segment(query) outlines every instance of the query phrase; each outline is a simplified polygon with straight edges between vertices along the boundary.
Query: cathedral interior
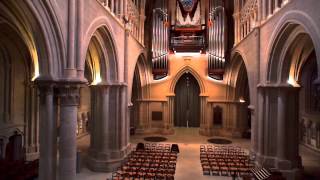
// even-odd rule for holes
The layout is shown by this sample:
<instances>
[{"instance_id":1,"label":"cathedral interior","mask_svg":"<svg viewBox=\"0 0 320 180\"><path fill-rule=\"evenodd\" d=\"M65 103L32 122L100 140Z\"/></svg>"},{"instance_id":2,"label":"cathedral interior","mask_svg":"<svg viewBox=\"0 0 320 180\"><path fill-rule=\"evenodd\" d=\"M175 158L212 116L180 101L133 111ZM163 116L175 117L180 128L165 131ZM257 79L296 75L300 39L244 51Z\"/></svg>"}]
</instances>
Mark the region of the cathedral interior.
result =
<instances>
[{"instance_id":1,"label":"cathedral interior","mask_svg":"<svg viewBox=\"0 0 320 180\"><path fill-rule=\"evenodd\" d=\"M172 180L243 179L305 180L320 179L320 0L314 0L17 0L0 0L0 180L98 180L102 179L123 180Z\"/></svg>"}]
</instances>

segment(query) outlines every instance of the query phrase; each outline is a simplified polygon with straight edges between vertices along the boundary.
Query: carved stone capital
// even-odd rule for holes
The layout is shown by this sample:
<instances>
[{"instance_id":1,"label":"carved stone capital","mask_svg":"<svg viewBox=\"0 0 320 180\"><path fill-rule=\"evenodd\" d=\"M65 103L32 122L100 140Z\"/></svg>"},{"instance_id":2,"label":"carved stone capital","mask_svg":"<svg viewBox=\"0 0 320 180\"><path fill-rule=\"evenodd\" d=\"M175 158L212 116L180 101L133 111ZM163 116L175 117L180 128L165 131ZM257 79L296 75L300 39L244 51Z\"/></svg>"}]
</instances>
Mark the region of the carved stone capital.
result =
<instances>
[{"instance_id":1,"label":"carved stone capital","mask_svg":"<svg viewBox=\"0 0 320 180\"><path fill-rule=\"evenodd\" d=\"M40 104L44 105L45 104L47 99L46 98L46 97L51 96L55 95L54 94L54 90L55 84L54 82L37 82L34 84L38 89L38 94L40 98Z\"/></svg>"},{"instance_id":2,"label":"carved stone capital","mask_svg":"<svg viewBox=\"0 0 320 180\"><path fill-rule=\"evenodd\" d=\"M80 85L70 85L67 84L63 85L58 85L57 87L58 97L60 100L60 104L63 106L77 106L79 105L80 97Z\"/></svg>"}]
</instances>

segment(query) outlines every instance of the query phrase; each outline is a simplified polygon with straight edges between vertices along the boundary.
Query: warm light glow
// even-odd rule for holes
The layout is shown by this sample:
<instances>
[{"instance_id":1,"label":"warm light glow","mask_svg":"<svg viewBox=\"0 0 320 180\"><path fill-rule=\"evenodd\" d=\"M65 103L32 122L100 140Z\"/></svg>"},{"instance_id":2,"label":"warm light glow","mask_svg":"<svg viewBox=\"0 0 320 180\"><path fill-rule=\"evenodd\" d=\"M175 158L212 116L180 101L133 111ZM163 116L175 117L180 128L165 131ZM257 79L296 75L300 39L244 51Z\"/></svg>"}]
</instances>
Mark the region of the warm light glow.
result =
<instances>
[{"instance_id":1,"label":"warm light glow","mask_svg":"<svg viewBox=\"0 0 320 180\"><path fill-rule=\"evenodd\" d=\"M95 78L91 84L92 85L97 85L102 82L102 80L100 76L100 74L96 74Z\"/></svg>"},{"instance_id":2,"label":"warm light glow","mask_svg":"<svg viewBox=\"0 0 320 180\"><path fill-rule=\"evenodd\" d=\"M34 75L31 80L34 81L40 76L39 65L38 57L37 53L35 49L31 49L31 55L34 67Z\"/></svg>"},{"instance_id":3,"label":"warm light glow","mask_svg":"<svg viewBox=\"0 0 320 180\"><path fill-rule=\"evenodd\" d=\"M174 55L185 57L191 57L198 56L202 53L200 52L175 52L177 51L173 52L176 54Z\"/></svg>"},{"instance_id":4,"label":"warm light glow","mask_svg":"<svg viewBox=\"0 0 320 180\"><path fill-rule=\"evenodd\" d=\"M96 62L94 62L93 65L92 69L93 77L93 83L92 81L91 85L97 85L102 82L102 79L100 73L100 65L98 61Z\"/></svg>"},{"instance_id":5,"label":"warm light glow","mask_svg":"<svg viewBox=\"0 0 320 180\"><path fill-rule=\"evenodd\" d=\"M239 101L241 103L245 103L246 101L242 98L240 98Z\"/></svg>"},{"instance_id":6,"label":"warm light glow","mask_svg":"<svg viewBox=\"0 0 320 180\"><path fill-rule=\"evenodd\" d=\"M224 81L222 80L217 80L209 76L207 76L207 79L213 82L221 84L224 84Z\"/></svg>"},{"instance_id":7,"label":"warm light glow","mask_svg":"<svg viewBox=\"0 0 320 180\"><path fill-rule=\"evenodd\" d=\"M166 77L159 79L154 79L153 81L154 83L158 83L166 80L169 79L170 76L168 74Z\"/></svg>"},{"instance_id":8,"label":"warm light glow","mask_svg":"<svg viewBox=\"0 0 320 180\"><path fill-rule=\"evenodd\" d=\"M295 80L292 76L289 76L289 78L287 82L289 84L293 86L298 86L297 82Z\"/></svg>"},{"instance_id":9,"label":"warm light glow","mask_svg":"<svg viewBox=\"0 0 320 180\"><path fill-rule=\"evenodd\" d=\"M99 53L97 49L94 45L94 43L90 43L89 48L90 53L87 53L87 60L89 63L89 67L91 71L93 81L92 81L91 85L97 85L102 82L101 73L100 62L99 57L100 59Z\"/></svg>"}]
</instances>

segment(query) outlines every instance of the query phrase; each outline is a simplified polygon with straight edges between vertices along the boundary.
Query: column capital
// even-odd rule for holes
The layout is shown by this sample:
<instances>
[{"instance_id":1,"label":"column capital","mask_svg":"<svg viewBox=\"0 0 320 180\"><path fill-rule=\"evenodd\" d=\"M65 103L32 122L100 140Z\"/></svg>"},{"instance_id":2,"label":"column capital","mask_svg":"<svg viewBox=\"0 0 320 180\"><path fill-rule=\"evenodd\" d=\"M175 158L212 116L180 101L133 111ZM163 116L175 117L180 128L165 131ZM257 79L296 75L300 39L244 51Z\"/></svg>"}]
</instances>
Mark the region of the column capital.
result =
<instances>
[{"instance_id":1,"label":"column capital","mask_svg":"<svg viewBox=\"0 0 320 180\"><path fill-rule=\"evenodd\" d=\"M33 86L37 88L38 88L39 92L39 95L42 96L53 95L54 93L55 82L53 81L36 81L31 85Z\"/></svg>"},{"instance_id":2,"label":"column capital","mask_svg":"<svg viewBox=\"0 0 320 180\"><path fill-rule=\"evenodd\" d=\"M80 97L80 87L83 85L81 84L60 84L56 86L57 92L58 92L57 95L60 99L60 102L62 106L75 106L79 105Z\"/></svg>"}]
</instances>

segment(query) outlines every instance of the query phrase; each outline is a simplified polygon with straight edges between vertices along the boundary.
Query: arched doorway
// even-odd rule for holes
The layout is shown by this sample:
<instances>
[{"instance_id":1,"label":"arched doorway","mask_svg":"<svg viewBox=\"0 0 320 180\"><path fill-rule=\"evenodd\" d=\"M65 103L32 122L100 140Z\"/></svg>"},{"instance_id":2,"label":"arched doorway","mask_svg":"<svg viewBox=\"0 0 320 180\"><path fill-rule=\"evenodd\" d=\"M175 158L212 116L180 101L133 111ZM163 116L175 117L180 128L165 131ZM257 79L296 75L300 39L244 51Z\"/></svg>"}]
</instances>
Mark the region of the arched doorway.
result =
<instances>
[{"instance_id":1,"label":"arched doorway","mask_svg":"<svg viewBox=\"0 0 320 180\"><path fill-rule=\"evenodd\" d=\"M174 126L179 127L200 127L200 88L198 83L194 76L190 73L187 72L181 76L177 83L175 87L175 91L174 122Z\"/></svg>"}]
</instances>

